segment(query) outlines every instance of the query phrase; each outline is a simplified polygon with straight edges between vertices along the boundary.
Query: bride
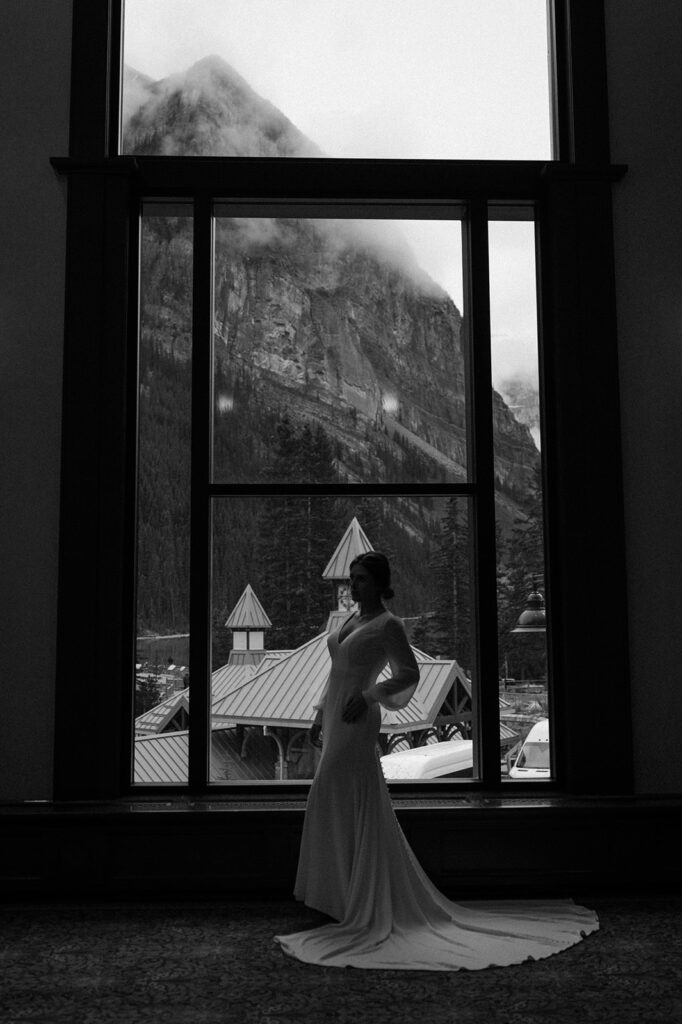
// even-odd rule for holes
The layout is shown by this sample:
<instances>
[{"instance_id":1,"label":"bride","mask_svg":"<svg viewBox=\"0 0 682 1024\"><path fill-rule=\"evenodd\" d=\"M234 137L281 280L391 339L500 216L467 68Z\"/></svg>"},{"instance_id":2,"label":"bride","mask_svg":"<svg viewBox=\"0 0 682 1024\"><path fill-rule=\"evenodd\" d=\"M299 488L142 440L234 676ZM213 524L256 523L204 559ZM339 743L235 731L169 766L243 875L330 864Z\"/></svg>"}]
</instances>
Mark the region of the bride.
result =
<instances>
[{"instance_id":1,"label":"bride","mask_svg":"<svg viewBox=\"0 0 682 1024\"><path fill-rule=\"evenodd\" d=\"M394 814L377 751L382 706L392 709L405 707L415 692L420 673L401 620L384 607L383 601L393 596L388 559L375 550L357 557L350 566L351 595L358 608L328 640L332 667L309 737L316 744L323 729L323 752L307 801L294 897L339 922L276 938L285 952L305 962L328 966L385 969L453 971L514 964L551 955L570 946L598 927L597 914L568 900L456 904L445 898L428 879L411 851ZM388 662L393 673L388 680L375 681Z\"/></svg>"}]
</instances>

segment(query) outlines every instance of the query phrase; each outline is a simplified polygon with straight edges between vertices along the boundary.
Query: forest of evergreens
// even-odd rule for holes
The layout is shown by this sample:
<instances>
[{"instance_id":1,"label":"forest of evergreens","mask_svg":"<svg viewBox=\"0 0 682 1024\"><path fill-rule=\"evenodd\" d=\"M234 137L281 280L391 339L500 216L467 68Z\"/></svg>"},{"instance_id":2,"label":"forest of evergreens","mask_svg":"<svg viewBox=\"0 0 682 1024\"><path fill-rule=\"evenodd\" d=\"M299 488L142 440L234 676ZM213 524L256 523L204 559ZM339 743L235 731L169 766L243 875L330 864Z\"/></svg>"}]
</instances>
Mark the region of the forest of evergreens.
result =
<instances>
[{"instance_id":1,"label":"forest of evergreens","mask_svg":"<svg viewBox=\"0 0 682 1024\"><path fill-rule=\"evenodd\" d=\"M320 425L296 422L285 412L254 419L251 451L243 447L244 425L234 435L228 430L215 431L222 465L231 464L246 473L268 452L259 482L273 482L273 494L266 497L229 496L213 499L213 654L216 667L228 659L231 637L223 625L248 582L253 586L273 624L266 641L272 649L293 648L321 631L333 602L332 586L321 574L354 515L376 548L384 550L394 563L395 612L413 620L413 643L433 656L454 657L465 667L471 667L471 561L468 499L324 496L286 496L275 486L285 480L311 484L339 482L332 443ZM138 632L143 633L187 632L189 617L189 557L190 401L186 364L153 345L142 353L141 377L138 506ZM542 673L542 651L529 640L509 633L530 590L530 571L541 567L542 537L537 494L528 504L524 517L507 540L499 537L500 652L511 673L538 679Z\"/></svg>"}]
</instances>

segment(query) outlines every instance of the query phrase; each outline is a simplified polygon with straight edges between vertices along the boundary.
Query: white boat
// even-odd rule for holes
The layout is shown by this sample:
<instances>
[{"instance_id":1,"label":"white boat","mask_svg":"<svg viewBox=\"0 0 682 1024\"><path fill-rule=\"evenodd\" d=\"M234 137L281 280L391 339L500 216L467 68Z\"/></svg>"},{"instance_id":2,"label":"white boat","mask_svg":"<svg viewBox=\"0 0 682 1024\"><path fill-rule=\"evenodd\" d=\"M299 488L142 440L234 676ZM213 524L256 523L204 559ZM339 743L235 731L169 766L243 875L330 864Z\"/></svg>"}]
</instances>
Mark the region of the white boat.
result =
<instances>
[{"instance_id":1,"label":"white boat","mask_svg":"<svg viewBox=\"0 0 682 1024\"><path fill-rule=\"evenodd\" d=\"M420 747L396 752L382 756L380 760L386 780L431 779L449 776L470 776L473 768L473 741L468 738L434 743Z\"/></svg>"},{"instance_id":2,"label":"white boat","mask_svg":"<svg viewBox=\"0 0 682 1024\"><path fill-rule=\"evenodd\" d=\"M525 739L515 762L509 773L509 778L518 780L539 779L548 778L551 772L550 753L549 720L545 718L533 725Z\"/></svg>"}]
</instances>

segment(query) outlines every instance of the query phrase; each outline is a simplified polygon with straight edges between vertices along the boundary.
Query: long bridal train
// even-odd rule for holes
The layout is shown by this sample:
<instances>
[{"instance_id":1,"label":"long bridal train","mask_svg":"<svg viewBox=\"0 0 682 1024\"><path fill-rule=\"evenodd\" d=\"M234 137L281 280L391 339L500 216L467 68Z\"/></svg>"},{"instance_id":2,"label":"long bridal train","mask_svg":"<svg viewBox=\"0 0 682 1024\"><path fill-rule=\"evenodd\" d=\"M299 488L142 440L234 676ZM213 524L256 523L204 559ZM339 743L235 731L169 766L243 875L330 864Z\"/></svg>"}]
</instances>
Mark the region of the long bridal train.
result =
<instances>
[{"instance_id":1,"label":"long bridal train","mask_svg":"<svg viewBox=\"0 0 682 1024\"><path fill-rule=\"evenodd\" d=\"M450 971L510 965L550 956L571 946L599 928L597 914L568 900L455 903L443 896L428 879L408 845L394 813L375 747L381 722L380 704L394 708L406 705L414 692L418 670L401 621L387 610L339 639L345 625L329 638L332 668L324 700L324 749L307 804L295 890L295 897L339 922L276 938L285 952L305 962L327 966L385 969ZM370 706L361 720L347 724L342 718L342 709L350 696L363 691ZM393 679L379 683L374 682L388 660Z\"/></svg>"}]
</instances>

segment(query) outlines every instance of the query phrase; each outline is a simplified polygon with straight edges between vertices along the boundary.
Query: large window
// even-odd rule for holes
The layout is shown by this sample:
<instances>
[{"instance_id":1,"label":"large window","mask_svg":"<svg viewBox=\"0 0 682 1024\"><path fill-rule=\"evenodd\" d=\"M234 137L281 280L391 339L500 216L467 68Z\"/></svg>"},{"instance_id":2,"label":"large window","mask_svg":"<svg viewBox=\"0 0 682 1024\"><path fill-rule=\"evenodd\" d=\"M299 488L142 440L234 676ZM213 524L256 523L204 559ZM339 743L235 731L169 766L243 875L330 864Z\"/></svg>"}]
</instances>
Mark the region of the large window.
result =
<instances>
[{"instance_id":1,"label":"large window","mask_svg":"<svg viewBox=\"0 0 682 1024\"><path fill-rule=\"evenodd\" d=\"M326 633L348 609L347 554L368 546L388 550L396 572L396 603L420 660L423 681L410 716L384 719L380 744L386 775L397 785L518 791L517 783L585 789L628 788L625 724L613 701L613 671L624 679L621 597L594 621L591 582L621 579L617 463L602 465L592 439L617 441L608 195L614 176L598 127L604 84L596 61L590 102L569 72L576 45L599 36L599 20L566 3L503 5L512 22L480 38L479 56L501 53L495 78L446 60L443 39L473 31L466 6L434 3L414 13L410 69L429 54L444 102L414 95L435 148L408 129L415 112L404 102L383 136L370 120L385 100L366 91L363 108L337 88L339 144L317 139L328 156L307 147L326 94L302 97L297 113L284 88L267 96L273 64L238 30L227 58L241 73L193 52L181 15L189 5L125 3L125 36L120 2L76 3L72 160L55 162L70 174L71 276L67 321L65 440L79 455L66 464L57 761L59 791L100 795L173 786L199 791L304 788L316 768L305 734L326 668ZM299 95L323 58L332 84L358 55L338 43L352 22L352 5L316 4L342 62L305 48L305 26L289 18L288 52L300 52ZM503 117L515 146L498 149L455 127L481 102L498 99L476 122ZM98 646L98 688L88 690L70 670L85 620ZM396 81L407 36L395 18L377 66ZM155 65L143 63L145 38L180 32ZM378 1L358 53L387 22ZM95 65L98 85L86 95L77 78ZM500 6L476 4L478 29ZM95 745L90 726L97 709L106 726ZM130 72L117 75L123 37ZM266 3L253 5L254 25L268 13ZM103 325L95 347L85 325ZM91 765L84 783L76 751ZM350 20L345 29L334 18L343 6ZM256 91L244 77L251 59Z\"/></svg>"},{"instance_id":2,"label":"large window","mask_svg":"<svg viewBox=\"0 0 682 1024\"><path fill-rule=\"evenodd\" d=\"M137 636L134 782L176 785L188 779L189 699L207 677L190 686L186 650L208 647L210 781L310 780L317 760L306 736L329 671L327 637L352 609L347 584L352 557L372 547L391 553L398 596L393 608L405 621L423 674L417 698L405 715L384 714L381 736L382 764L390 779L479 779L482 733L499 729L500 768L505 778L550 779L549 742L543 771L513 770L528 733L549 717L544 623L522 625L527 596L544 582L544 561L533 222L489 220L488 243L495 255L489 277L476 282L464 242L470 236L467 205L386 209L372 204L283 206L215 202L204 243L209 248L212 351L208 380L192 394L193 231L187 205L146 202L142 214L140 278ZM199 637L189 637L191 560L206 568L201 588L212 600ZM497 609L487 618L479 613L478 574L488 552L495 557L498 578ZM490 294L494 315L474 339L468 302L477 289ZM210 520L209 536L191 534L191 448L208 475L196 485L194 515ZM500 721L480 715L482 687L499 689ZM498 672L483 680L478 647L492 654L499 645ZM491 365L497 389L479 412L473 375L488 389ZM490 489L494 492L495 534L486 535ZM192 441L192 421L203 417L211 429ZM493 359L473 359L472 346L488 348L491 337ZM419 762L409 752L424 749Z\"/></svg>"}]
</instances>

